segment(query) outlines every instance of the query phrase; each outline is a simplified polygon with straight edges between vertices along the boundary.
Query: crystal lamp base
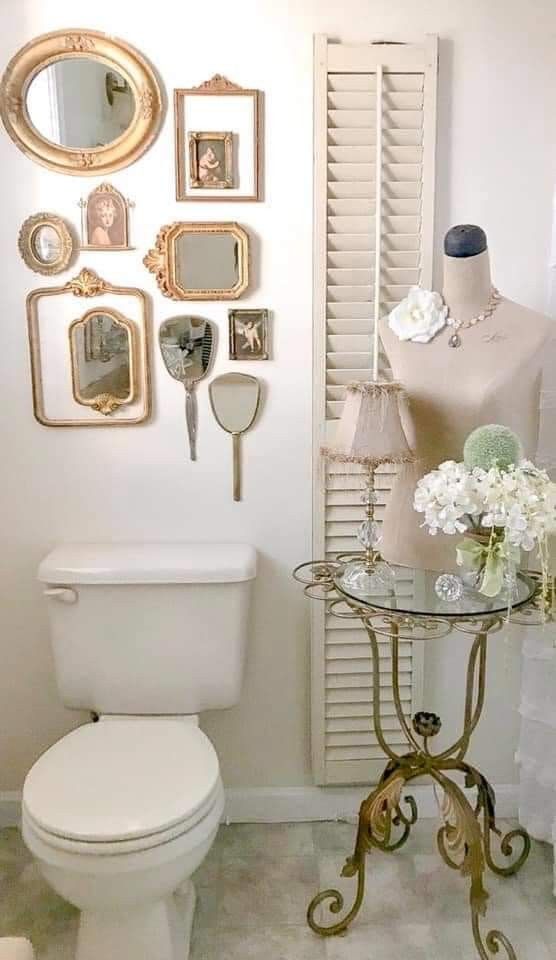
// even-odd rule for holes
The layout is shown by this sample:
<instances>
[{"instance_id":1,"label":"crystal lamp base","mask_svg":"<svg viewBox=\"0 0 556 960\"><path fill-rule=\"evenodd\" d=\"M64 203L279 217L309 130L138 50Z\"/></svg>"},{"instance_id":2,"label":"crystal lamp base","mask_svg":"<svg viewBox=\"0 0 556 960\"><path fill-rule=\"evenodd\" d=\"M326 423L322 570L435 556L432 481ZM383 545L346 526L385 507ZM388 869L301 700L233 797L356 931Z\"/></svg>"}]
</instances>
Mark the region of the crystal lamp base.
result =
<instances>
[{"instance_id":1,"label":"crystal lamp base","mask_svg":"<svg viewBox=\"0 0 556 960\"><path fill-rule=\"evenodd\" d=\"M391 567L383 560L378 560L369 567L364 560L357 560L349 563L342 574L342 581L347 589L353 589L370 596L379 596L393 592L395 584L395 574Z\"/></svg>"}]
</instances>

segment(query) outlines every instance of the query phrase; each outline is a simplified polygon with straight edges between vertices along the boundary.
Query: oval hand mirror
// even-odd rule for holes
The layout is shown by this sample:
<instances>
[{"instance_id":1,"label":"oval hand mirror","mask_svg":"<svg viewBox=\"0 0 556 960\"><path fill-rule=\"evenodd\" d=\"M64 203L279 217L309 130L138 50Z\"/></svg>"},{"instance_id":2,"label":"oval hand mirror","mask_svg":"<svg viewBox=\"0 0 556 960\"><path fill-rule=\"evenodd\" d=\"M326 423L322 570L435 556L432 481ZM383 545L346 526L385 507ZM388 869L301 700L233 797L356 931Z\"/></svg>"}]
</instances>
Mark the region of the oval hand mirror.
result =
<instances>
[{"instance_id":1,"label":"oval hand mirror","mask_svg":"<svg viewBox=\"0 0 556 960\"><path fill-rule=\"evenodd\" d=\"M240 436L252 426L257 414L260 402L260 384L256 377L239 373L228 373L215 378L209 385L209 395L213 413L220 427L232 435L233 443L233 499L238 502L241 498Z\"/></svg>"},{"instance_id":2,"label":"oval hand mirror","mask_svg":"<svg viewBox=\"0 0 556 960\"><path fill-rule=\"evenodd\" d=\"M159 343L164 362L170 376L184 384L186 396L186 419L189 441L191 460L196 460L197 410L194 385L205 376L210 366L215 348L215 340L211 323L203 318L192 316L180 316L169 319L162 323L159 332Z\"/></svg>"}]
</instances>

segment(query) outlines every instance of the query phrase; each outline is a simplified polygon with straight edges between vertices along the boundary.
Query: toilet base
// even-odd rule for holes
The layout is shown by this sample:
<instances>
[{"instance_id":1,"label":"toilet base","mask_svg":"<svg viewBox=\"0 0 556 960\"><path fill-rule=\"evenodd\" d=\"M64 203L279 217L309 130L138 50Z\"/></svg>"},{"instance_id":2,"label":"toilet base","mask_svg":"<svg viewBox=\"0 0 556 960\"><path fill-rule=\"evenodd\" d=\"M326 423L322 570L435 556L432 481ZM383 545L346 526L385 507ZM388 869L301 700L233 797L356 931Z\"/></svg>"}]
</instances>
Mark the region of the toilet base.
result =
<instances>
[{"instance_id":1,"label":"toilet base","mask_svg":"<svg viewBox=\"0 0 556 960\"><path fill-rule=\"evenodd\" d=\"M196 899L193 883L189 880L180 887L178 891L162 900L112 912L101 912L85 911L81 912L77 943L76 960L157 960L188 960L190 949L190 938Z\"/></svg>"}]
</instances>

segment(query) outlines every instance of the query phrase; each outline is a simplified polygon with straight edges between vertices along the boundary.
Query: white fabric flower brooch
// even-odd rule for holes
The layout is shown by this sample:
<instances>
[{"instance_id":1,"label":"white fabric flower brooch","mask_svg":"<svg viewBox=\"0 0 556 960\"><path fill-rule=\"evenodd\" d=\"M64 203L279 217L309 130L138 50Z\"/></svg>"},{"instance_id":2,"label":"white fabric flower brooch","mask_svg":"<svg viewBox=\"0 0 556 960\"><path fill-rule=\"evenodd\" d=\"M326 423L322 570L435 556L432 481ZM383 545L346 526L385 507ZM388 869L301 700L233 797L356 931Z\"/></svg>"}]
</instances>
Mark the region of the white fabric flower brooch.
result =
<instances>
[{"instance_id":1,"label":"white fabric flower brooch","mask_svg":"<svg viewBox=\"0 0 556 960\"><path fill-rule=\"evenodd\" d=\"M413 286L410 290L406 298L391 311L388 318L388 325L401 341L410 341L418 343L428 343L438 332L444 328L447 322L448 309L439 293Z\"/></svg>"}]
</instances>

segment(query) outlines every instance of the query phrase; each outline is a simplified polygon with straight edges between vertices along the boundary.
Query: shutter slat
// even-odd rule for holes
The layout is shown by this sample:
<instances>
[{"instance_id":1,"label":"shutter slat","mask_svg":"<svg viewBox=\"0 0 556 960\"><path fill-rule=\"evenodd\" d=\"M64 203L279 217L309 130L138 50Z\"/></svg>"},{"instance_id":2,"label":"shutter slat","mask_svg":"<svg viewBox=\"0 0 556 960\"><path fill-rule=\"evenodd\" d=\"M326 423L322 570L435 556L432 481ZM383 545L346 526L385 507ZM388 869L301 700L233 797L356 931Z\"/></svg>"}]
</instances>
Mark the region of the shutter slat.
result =
<instances>
[{"instance_id":1,"label":"shutter slat","mask_svg":"<svg viewBox=\"0 0 556 960\"><path fill-rule=\"evenodd\" d=\"M336 73L329 73L327 85L330 91L350 91L365 90L371 93L376 91L376 79L374 73L354 73L350 74ZM422 73L406 73L384 72L384 90L389 91L422 91L424 87L424 78Z\"/></svg>"}]
</instances>

